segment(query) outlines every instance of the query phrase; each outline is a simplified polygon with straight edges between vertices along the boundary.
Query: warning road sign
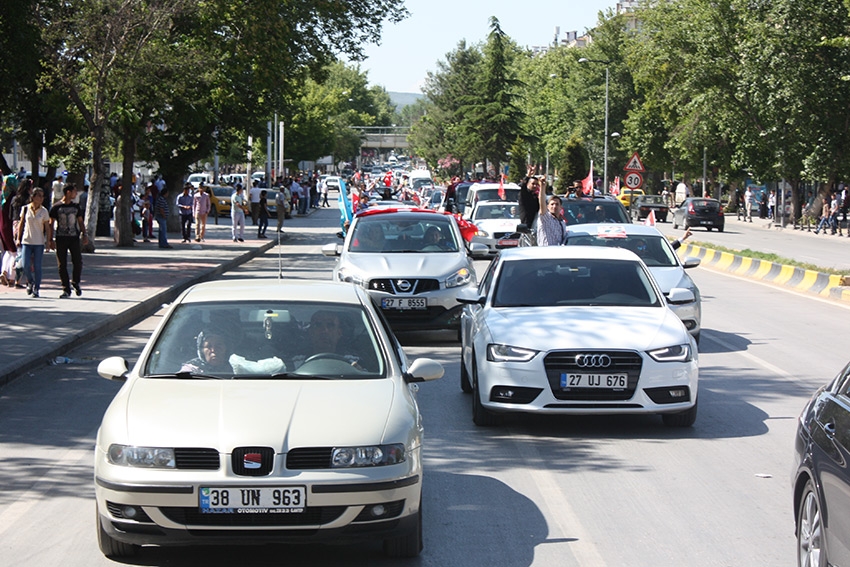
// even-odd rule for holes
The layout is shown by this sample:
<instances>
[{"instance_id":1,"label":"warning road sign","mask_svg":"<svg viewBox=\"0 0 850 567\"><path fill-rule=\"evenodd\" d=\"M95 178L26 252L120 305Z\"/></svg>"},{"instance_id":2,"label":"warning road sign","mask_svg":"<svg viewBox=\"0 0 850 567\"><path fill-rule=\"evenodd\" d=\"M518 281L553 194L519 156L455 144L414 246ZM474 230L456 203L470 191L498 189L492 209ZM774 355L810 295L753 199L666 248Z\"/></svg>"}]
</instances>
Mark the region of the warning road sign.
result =
<instances>
[{"instance_id":1,"label":"warning road sign","mask_svg":"<svg viewBox=\"0 0 850 567\"><path fill-rule=\"evenodd\" d=\"M637 152L635 152L623 170L627 171L644 172L645 170L643 165Z\"/></svg>"},{"instance_id":2,"label":"warning road sign","mask_svg":"<svg viewBox=\"0 0 850 567\"><path fill-rule=\"evenodd\" d=\"M643 179L640 173L636 172L630 172L625 176L624 180L626 187L630 189L634 189L638 188L642 185Z\"/></svg>"}]
</instances>

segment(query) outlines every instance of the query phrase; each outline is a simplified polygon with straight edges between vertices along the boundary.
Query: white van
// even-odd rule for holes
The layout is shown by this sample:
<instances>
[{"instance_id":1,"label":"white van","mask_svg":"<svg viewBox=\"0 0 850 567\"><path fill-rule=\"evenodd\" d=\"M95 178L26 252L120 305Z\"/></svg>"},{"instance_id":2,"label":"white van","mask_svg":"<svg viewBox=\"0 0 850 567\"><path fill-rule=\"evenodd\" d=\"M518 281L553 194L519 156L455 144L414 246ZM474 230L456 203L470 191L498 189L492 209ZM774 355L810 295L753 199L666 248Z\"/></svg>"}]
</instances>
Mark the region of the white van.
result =
<instances>
[{"instance_id":1,"label":"white van","mask_svg":"<svg viewBox=\"0 0 850 567\"><path fill-rule=\"evenodd\" d=\"M408 180L410 188L417 191L422 187L428 185L433 185L434 183L430 173L428 170L413 170L408 175Z\"/></svg>"},{"instance_id":2,"label":"white van","mask_svg":"<svg viewBox=\"0 0 850 567\"><path fill-rule=\"evenodd\" d=\"M192 184L195 188L199 187L200 183L203 182L206 184L212 184L212 175L207 173L193 173L188 176L187 182Z\"/></svg>"}]
</instances>

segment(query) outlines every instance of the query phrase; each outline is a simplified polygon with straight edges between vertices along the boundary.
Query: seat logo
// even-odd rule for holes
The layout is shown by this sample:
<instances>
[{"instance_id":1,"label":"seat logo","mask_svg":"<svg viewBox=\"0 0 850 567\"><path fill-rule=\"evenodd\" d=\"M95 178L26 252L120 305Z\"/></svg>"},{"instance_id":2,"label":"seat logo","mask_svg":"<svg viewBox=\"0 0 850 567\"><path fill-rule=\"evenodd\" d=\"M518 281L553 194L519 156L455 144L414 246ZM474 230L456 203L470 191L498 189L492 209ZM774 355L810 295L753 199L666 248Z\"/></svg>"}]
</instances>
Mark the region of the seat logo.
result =
<instances>
[{"instance_id":1,"label":"seat logo","mask_svg":"<svg viewBox=\"0 0 850 567\"><path fill-rule=\"evenodd\" d=\"M397 280L396 285L399 290L403 292L407 292L411 290L412 289L412 285L410 281L408 280Z\"/></svg>"},{"instance_id":2,"label":"seat logo","mask_svg":"<svg viewBox=\"0 0 850 567\"><path fill-rule=\"evenodd\" d=\"M575 364L581 368L608 368L612 363L610 356L606 354L580 354L575 356Z\"/></svg>"},{"instance_id":3,"label":"seat logo","mask_svg":"<svg viewBox=\"0 0 850 567\"><path fill-rule=\"evenodd\" d=\"M262 457L260 453L246 453L243 458L243 465L245 469L257 469L261 468L262 464Z\"/></svg>"}]
</instances>

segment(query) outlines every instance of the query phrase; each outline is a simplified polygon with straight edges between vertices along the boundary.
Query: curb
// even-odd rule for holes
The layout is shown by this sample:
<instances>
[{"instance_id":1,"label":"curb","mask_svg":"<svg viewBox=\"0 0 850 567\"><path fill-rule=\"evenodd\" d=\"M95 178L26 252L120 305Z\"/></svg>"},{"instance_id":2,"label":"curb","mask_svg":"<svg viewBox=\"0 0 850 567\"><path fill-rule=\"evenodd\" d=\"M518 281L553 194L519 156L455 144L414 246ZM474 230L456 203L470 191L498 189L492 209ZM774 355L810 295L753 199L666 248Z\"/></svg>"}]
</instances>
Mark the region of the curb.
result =
<instances>
[{"instance_id":1,"label":"curb","mask_svg":"<svg viewBox=\"0 0 850 567\"><path fill-rule=\"evenodd\" d=\"M0 377L0 387L5 386L21 375L48 362L58 356L83 344L101 337L141 320L157 310L164 304L170 303L181 293L193 285L213 279L221 274L253 259L277 245L277 240L275 239L261 245L207 271L155 293L146 299L115 314L107 315L104 319L49 345L28 357L24 357L12 364Z\"/></svg>"},{"instance_id":2,"label":"curb","mask_svg":"<svg viewBox=\"0 0 850 567\"><path fill-rule=\"evenodd\" d=\"M703 247L688 244L681 247L679 251L680 257L688 256L700 259L702 265L744 277L791 288L797 291L811 293L830 299L850 302L850 287L841 286L842 276L824 273L758 259L740 256Z\"/></svg>"}]
</instances>

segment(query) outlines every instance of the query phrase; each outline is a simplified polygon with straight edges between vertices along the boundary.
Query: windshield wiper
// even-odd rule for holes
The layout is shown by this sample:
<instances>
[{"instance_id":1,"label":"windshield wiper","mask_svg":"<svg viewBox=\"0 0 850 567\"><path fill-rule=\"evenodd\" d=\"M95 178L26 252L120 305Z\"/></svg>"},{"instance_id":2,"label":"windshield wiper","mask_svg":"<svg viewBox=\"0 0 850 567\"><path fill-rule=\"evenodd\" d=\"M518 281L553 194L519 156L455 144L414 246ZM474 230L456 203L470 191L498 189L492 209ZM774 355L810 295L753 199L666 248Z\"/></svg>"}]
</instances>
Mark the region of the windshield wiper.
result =
<instances>
[{"instance_id":1,"label":"windshield wiper","mask_svg":"<svg viewBox=\"0 0 850 567\"><path fill-rule=\"evenodd\" d=\"M163 379L196 379L203 380L214 379L219 380L230 379L212 374L194 373L185 371L171 374L159 374L145 375L144 378Z\"/></svg>"}]
</instances>

